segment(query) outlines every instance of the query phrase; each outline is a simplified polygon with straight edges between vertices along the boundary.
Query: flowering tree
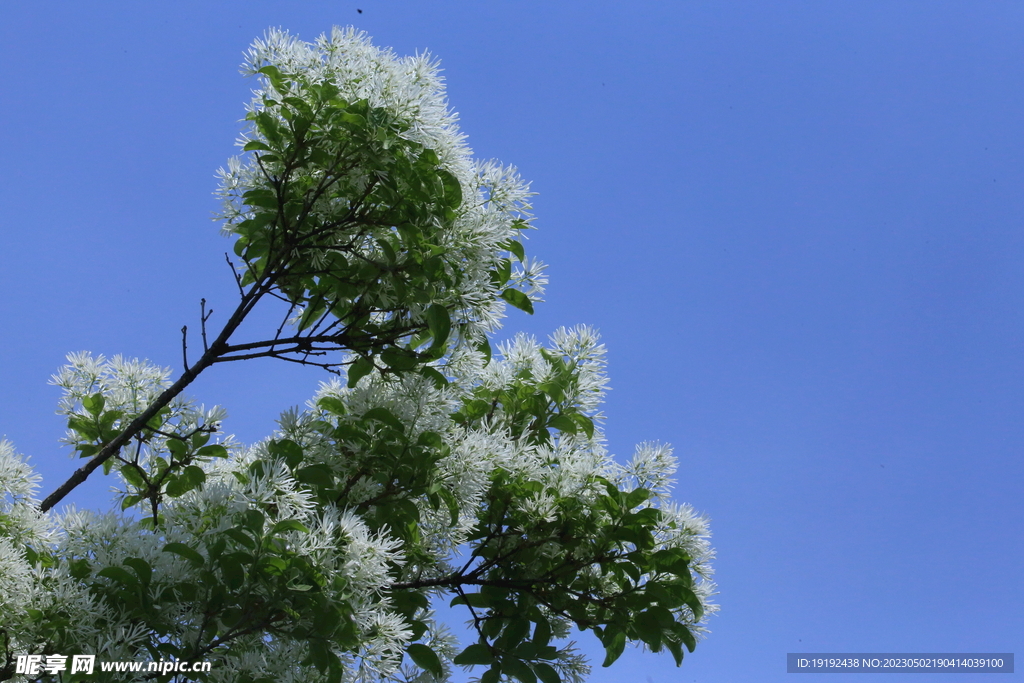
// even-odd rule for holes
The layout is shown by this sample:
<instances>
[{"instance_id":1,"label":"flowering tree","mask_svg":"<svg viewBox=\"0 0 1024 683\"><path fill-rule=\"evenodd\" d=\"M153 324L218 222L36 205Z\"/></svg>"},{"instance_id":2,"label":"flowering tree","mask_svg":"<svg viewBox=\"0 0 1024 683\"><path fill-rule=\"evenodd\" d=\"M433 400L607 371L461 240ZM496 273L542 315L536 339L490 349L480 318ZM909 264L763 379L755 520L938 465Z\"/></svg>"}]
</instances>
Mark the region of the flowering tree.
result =
<instances>
[{"instance_id":1,"label":"flowering tree","mask_svg":"<svg viewBox=\"0 0 1024 683\"><path fill-rule=\"evenodd\" d=\"M250 49L244 70L261 82L248 109L241 153L222 170L223 230L233 241L239 305L216 332L204 307L199 333L183 337L184 371L178 376L146 362L74 353L53 380L64 392L58 411L68 417L67 442L86 463L41 502L35 496L40 480L8 441L0 442L0 680L89 680L90 674L58 668L17 673L17 655L92 654L103 660L211 660L209 672L148 674L150 679L222 681L443 681L455 667L479 667L480 681L580 681L590 669L567 639L573 627L596 634L612 664L629 641L671 652L677 663L696 646L712 595L706 521L668 498L675 462L666 446L643 444L625 466L613 461L602 446L603 349L591 329L558 330L546 347L522 334L492 353L488 341L508 304L530 313L544 283L541 265L525 256L520 236L530 225L529 191L512 168L472 159L447 105L435 65L427 56L399 59L352 30L337 30L311 44L274 30ZM269 439L244 447L221 433L222 409L205 409L182 393L198 375L215 364L265 357L316 366L332 373L302 411L286 411ZM114 482L118 511L102 514L54 507L98 468ZM431 609L439 601L466 610L473 642L460 645ZM242 340L240 325L257 306L279 311L279 324ZM141 680L138 674L114 672L104 680Z\"/></svg>"}]
</instances>

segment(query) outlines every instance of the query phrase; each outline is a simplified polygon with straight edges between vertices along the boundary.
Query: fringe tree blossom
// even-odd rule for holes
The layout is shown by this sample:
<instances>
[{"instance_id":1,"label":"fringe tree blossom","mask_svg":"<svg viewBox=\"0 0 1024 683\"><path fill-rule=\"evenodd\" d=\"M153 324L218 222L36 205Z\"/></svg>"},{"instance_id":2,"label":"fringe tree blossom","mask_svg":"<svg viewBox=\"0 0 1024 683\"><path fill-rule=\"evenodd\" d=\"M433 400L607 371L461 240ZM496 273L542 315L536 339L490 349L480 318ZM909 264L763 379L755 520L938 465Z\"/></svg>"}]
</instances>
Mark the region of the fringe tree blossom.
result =
<instances>
[{"instance_id":1,"label":"fringe tree blossom","mask_svg":"<svg viewBox=\"0 0 1024 683\"><path fill-rule=\"evenodd\" d=\"M7 440L0 443L0 680L51 681L55 675L15 673L15 655L94 654L101 660L211 660L211 672L172 674L160 680L232 682L447 682L458 667L476 670L482 683L583 681L591 668L568 638L574 628L598 636L610 666L630 641L681 660L702 635L714 606L708 520L670 497L675 460L668 446L646 443L623 465L606 452L600 408L607 388L603 345L589 327L556 330L547 344L522 334L492 350L486 336L498 327L507 303L531 313L545 282L542 264L526 256L519 236L530 224L529 189L512 168L473 159L447 105L435 62L428 55L399 59L353 30L336 30L310 44L275 29L253 45L242 70L259 79L240 144L243 151L220 172L224 232L234 240L234 274L240 302L219 332L206 329L211 316L202 302L199 335L183 339L182 374L140 360L75 353L51 381L64 391L57 410L69 420L64 442L86 463L42 502L35 498L40 478ZM331 372L304 408L285 411L269 438L246 447L221 431L226 412L198 404L182 392L199 374L217 363L269 356ZM103 513L54 506L99 468L115 477L115 511ZM280 325L248 341L235 339L240 323L265 299L284 303ZM441 602L463 609L473 636L461 645L432 608ZM132 672L105 672L106 681L138 680ZM86 680L67 671L60 681Z\"/></svg>"}]
</instances>

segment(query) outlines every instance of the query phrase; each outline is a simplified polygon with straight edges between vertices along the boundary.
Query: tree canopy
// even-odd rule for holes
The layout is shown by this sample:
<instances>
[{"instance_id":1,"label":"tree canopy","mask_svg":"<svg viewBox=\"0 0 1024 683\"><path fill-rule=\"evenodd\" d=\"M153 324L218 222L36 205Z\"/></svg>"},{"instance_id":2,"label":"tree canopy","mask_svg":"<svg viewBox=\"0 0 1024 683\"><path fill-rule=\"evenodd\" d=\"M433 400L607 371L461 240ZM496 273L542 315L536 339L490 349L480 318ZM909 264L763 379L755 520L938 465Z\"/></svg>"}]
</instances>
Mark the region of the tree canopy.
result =
<instances>
[{"instance_id":1,"label":"tree canopy","mask_svg":"<svg viewBox=\"0 0 1024 683\"><path fill-rule=\"evenodd\" d=\"M678 664L694 648L713 605L707 520L669 497L675 462L667 445L642 444L625 464L612 459L603 441L604 348L591 328L558 329L545 345L524 334L491 349L507 305L531 313L545 285L542 265L525 254L522 237L531 226L530 190L512 167L473 159L450 110L432 57L398 58L353 29L337 29L309 44L276 29L252 45L243 69L260 83L248 108L240 153L220 172L223 232L232 239L238 303L218 331L204 305L198 329L183 330L181 373L143 361L76 352L54 378L68 426L65 441L85 463L40 502L38 477L10 442L0 441L0 680L89 680L93 674L65 671L17 672L19 655L94 655L102 661L210 661L210 671L148 674L161 681L442 681L458 667L471 667L484 683L581 681L590 669L569 638L574 628L598 636L610 666L630 642L670 652ZM219 363L270 358L323 368L326 377L304 409L286 410L270 437L251 446L238 443L220 431L225 411L200 405L183 392L203 372ZM101 513L55 506L98 469L118 489L113 511ZM434 614L439 603L464 610L473 638L464 644ZM280 316L267 330L243 324L257 307ZM141 680L138 674L109 672L105 680Z\"/></svg>"}]
</instances>

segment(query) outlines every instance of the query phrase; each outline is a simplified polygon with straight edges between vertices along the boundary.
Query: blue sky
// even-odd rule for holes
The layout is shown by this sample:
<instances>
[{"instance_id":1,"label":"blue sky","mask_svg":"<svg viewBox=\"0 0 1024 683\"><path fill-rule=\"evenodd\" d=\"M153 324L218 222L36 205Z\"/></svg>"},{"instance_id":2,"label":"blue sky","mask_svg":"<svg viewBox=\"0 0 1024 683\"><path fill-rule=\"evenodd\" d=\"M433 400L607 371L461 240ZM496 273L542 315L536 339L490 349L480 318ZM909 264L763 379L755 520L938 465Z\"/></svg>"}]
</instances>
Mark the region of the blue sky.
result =
<instances>
[{"instance_id":1,"label":"blue sky","mask_svg":"<svg viewBox=\"0 0 1024 683\"><path fill-rule=\"evenodd\" d=\"M550 288L535 317L512 313L505 329L545 336L560 325L592 324L602 331L611 359L607 433L612 451L625 456L643 439L671 442L681 460L677 496L711 516L722 610L711 622L712 633L677 671L669 656L629 652L612 669L596 669L592 681L783 681L786 652L1013 652L1024 640L1024 383L1024 132L1024 4L1009 2L461 2L305 1L132 3L6 2L0 14L0 207L0 385L0 432L32 457L50 490L76 466L57 442L64 427L53 411L59 391L45 383L70 350L131 355L179 367L181 325L195 325L201 297L227 312L234 287L222 256L230 247L212 221L214 172L232 152L249 86L237 73L243 49L272 25L310 39L335 25L353 24L402 55L426 49L441 58L452 103L477 154L515 164L533 184L538 227L527 248L549 264ZM190 388L194 397L229 408L228 430L251 442L268 434L279 411L305 401L321 376L268 362L215 367ZM75 494L79 505L103 506L107 484L97 479ZM967 681L967 676L931 675L929 681Z\"/></svg>"}]
</instances>

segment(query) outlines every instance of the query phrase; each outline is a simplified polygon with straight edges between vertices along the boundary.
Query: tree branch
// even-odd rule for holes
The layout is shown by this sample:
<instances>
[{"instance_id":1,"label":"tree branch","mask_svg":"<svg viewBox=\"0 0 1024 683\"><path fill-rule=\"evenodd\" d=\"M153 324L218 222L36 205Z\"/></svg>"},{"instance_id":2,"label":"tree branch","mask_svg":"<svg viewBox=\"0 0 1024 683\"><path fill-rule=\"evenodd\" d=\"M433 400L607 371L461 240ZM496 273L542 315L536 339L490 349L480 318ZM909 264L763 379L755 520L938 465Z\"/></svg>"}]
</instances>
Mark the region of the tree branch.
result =
<instances>
[{"instance_id":1,"label":"tree branch","mask_svg":"<svg viewBox=\"0 0 1024 683\"><path fill-rule=\"evenodd\" d=\"M227 341L264 293L268 284L264 283L261 287L254 286L243 296L242 300L218 336L195 365L186 368L180 377L162 393L116 437L102 447L100 451L74 473L61 485L43 500L39 507L40 511L45 512L51 509L88 478L91 473L112 457L136 435L144 429L149 421L154 417L189 385L196 379L201 372L215 363L228 347Z\"/></svg>"}]
</instances>

